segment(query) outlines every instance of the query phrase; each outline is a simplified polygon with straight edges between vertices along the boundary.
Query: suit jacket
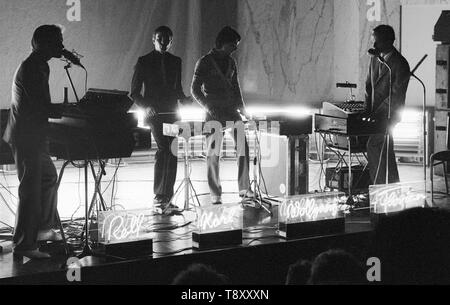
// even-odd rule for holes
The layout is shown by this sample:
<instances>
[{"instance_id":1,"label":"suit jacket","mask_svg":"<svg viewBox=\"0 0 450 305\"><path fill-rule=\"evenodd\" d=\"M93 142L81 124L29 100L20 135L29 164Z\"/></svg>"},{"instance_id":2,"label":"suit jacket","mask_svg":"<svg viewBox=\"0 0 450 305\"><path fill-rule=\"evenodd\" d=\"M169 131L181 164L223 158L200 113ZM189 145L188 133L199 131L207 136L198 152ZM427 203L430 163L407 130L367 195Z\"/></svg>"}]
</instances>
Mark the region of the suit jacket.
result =
<instances>
[{"instance_id":1,"label":"suit jacket","mask_svg":"<svg viewBox=\"0 0 450 305\"><path fill-rule=\"evenodd\" d=\"M365 97L368 111L370 115L377 118L381 124L388 124L389 102L390 80L388 68L375 57L372 57L369 67L369 70L366 81L366 93ZM395 49L392 54L388 57L387 62L392 71L391 115L391 123L395 124L400 121L400 112L405 104L406 93L410 78L410 68L406 59Z\"/></svg>"},{"instance_id":2,"label":"suit jacket","mask_svg":"<svg viewBox=\"0 0 450 305\"><path fill-rule=\"evenodd\" d=\"M213 110L216 115L214 118L208 116L207 120L227 121L226 120L236 121L241 119L236 110L240 108L244 105L237 75L237 67L233 57L228 57L228 68L225 74L220 69L214 58L219 55L213 50L204 56L197 62L191 87L191 92L196 101L205 108Z\"/></svg>"},{"instance_id":3,"label":"suit jacket","mask_svg":"<svg viewBox=\"0 0 450 305\"><path fill-rule=\"evenodd\" d=\"M12 98L9 116L7 126L3 136L4 141L10 144L15 144L20 142L25 144L40 143L46 140L49 125L48 120L50 112L51 102L49 87L49 67L47 63L37 52L33 52L30 56L21 63L16 71L12 86Z\"/></svg>"},{"instance_id":4,"label":"suit jacket","mask_svg":"<svg viewBox=\"0 0 450 305\"><path fill-rule=\"evenodd\" d=\"M138 106L144 108L151 106L155 108L156 112L175 112L177 109L177 99L185 98L181 83L181 59L169 53L162 54L154 50L148 54L138 59L132 80L131 91L131 97ZM144 95L141 94L144 87Z\"/></svg>"}]
</instances>

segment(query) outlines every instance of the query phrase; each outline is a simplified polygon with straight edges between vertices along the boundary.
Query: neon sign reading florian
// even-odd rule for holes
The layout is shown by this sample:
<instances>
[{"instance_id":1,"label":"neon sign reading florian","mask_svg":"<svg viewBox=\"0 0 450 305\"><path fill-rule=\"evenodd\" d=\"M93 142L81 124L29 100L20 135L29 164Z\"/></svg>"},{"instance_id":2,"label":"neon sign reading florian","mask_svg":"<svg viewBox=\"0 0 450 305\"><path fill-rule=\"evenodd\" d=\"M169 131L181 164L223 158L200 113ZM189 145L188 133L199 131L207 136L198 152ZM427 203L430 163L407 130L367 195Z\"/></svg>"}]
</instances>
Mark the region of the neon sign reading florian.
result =
<instances>
[{"instance_id":1,"label":"neon sign reading florian","mask_svg":"<svg viewBox=\"0 0 450 305\"><path fill-rule=\"evenodd\" d=\"M143 211L136 211L132 212L128 211L109 211L105 212L99 213L99 241L108 243L112 242L127 241L139 239L141 236L143 224L146 218L146 213Z\"/></svg>"},{"instance_id":2,"label":"neon sign reading florian","mask_svg":"<svg viewBox=\"0 0 450 305\"><path fill-rule=\"evenodd\" d=\"M394 184L386 186L370 186L370 195L371 209L374 214L395 212L414 207L423 207L426 199L425 193L420 191L413 187L413 183L408 184Z\"/></svg>"},{"instance_id":3,"label":"neon sign reading florian","mask_svg":"<svg viewBox=\"0 0 450 305\"><path fill-rule=\"evenodd\" d=\"M226 230L232 229L236 229L242 226L242 210L240 206L232 205L229 206L225 205L224 206L203 208L198 208L198 218L197 227L200 232L204 232L208 231L210 232Z\"/></svg>"},{"instance_id":4,"label":"neon sign reading florian","mask_svg":"<svg viewBox=\"0 0 450 305\"><path fill-rule=\"evenodd\" d=\"M310 195L304 195L287 198L281 203L279 210L280 216L279 215L280 221L288 223L314 221L324 219L341 217L339 201L343 194L341 193L334 193L330 194Z\"/></svg>"}]
</instances>

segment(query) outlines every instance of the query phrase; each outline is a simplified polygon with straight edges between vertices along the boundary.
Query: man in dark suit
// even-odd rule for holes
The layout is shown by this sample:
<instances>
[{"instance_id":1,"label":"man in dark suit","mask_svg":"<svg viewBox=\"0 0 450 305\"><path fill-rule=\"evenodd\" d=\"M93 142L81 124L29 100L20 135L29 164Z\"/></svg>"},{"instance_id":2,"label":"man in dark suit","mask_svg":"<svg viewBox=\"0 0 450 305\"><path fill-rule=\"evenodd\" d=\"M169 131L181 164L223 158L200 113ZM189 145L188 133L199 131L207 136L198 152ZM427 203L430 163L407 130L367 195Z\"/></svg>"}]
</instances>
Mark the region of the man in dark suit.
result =
<instances>
[{"instance_id":1,"label":"man in dark suit","mask_svg":"<svg viewBox=\"0 0 450 305\"><path fill-rule=\"evenodd\" d=\"M160 213L169 214L176 211L177 207L169 202L174 194L173 188L175 183L177 171L177 157L176 152L171 151L172 142L178 139L163 135L163 124L167 123L171 124L177 121L178 101L184 103L188 103L189 99L184 95L181 83L181 59L173 55L168 52L171 46L173 37L173 32L166 26L160 26L154 31L153 38L154 50L148 54L138 59L132 80L131 91L131 97L137 105L145 111L145 122L150 126L152 134L157 144L156 159L154 173L154 191L155 197L154 202L155 210ZM144 94L141 93L144 86Z\"/></svg>"},{"instance_id":2,"label":"man in dark suit","mask_svg":"<svg viewBox=\"0 0 450 305\"><path fill-rule=\"evenodd\" d=\"M32 40L32 53L20 65L15 74L12 89L12 100L8 122L3 138L11 147L17 169L18 177L20 182L18 190L18 205L14 235L14 255L40 259L49 258L49 254L38 251L38 241L49 240L56 241L62 239L60 234L53 230L57 224L57 172L48 152L47 141L48 118L51 112L51 101L49 89L49 67L47 63L51 58L62 58L63 42L62 29L55 25L43 25L35 30Z\"/></svg>"},{"instance_id":3,"label":"man in dark suit","mask_svg":"<svg viewBox=\"0 0 450 305\"><path fill-rule=\"evenodd\" d=\"M400 120L401 111L405 104L406 93L410 77L410 68L408 62L396 49L393 45L395 40L395 33L392 27L387 25L380 25L373 30L372 39L373 37L375 52L380 55L371 58L369 69L366 82L366 101L368 114L380 125L383 130L387 130L389 137L389 146L385 135L374 135L370 137L367 146L370 175L374 184L396 183L400 181L394 151L394 144L392 135L392 131L395 126ZM388 182L386 182L386 160L388 160ZM388 65L392 71L390 80L389 69L385 66ZM388 144L388 154L386 158L386 148Z\"/></svg>"}]
</instances>

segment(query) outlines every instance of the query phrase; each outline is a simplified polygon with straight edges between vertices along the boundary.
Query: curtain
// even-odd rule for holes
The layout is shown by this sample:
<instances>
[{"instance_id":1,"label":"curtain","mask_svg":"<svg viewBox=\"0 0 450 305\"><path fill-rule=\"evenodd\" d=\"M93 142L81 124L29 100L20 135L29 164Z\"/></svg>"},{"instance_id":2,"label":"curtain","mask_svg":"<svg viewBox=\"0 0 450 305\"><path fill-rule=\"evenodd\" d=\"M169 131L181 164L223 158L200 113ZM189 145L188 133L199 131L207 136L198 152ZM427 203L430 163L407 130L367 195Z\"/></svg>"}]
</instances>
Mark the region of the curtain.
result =
<instances>
[{"instance_id":1,"label":"curtain","mask_svg":"<svg viewBox=\"0 0 450 305\"><path fill-rule=\"evenodd\" d=\"M43 24L61 24L64 28L64 45L70 52L73 48L84 57L80 59L88 71L88 88L115 89L129 91L134 67L139 57L153 50L152 37L154 29L161 25L168 25L174 32L174 43L170 52L182 58L183 62L182 81L185 94L190 95L190 85L196 61L213 45L215 35L220 28L227 24L234 24L236 1L185 0L23 0L0 0L0 65L2 69L0 76L0 108L8 108L10 104L12 79L15 71L22 60L28 56L31 50L31 40L34 29ZM50 86L53 103L62 103L64 87L69 87L69 102L76 102L64 69L65 63L57 59L52 59L49 63L51 69ZM85 90L85 75L83 70L74 66L69 70L73 79L78 96L83 97ZM74 9L78 2L80 21L70 21L68 17L76 16Z\"/></svg>"}]
</instances>

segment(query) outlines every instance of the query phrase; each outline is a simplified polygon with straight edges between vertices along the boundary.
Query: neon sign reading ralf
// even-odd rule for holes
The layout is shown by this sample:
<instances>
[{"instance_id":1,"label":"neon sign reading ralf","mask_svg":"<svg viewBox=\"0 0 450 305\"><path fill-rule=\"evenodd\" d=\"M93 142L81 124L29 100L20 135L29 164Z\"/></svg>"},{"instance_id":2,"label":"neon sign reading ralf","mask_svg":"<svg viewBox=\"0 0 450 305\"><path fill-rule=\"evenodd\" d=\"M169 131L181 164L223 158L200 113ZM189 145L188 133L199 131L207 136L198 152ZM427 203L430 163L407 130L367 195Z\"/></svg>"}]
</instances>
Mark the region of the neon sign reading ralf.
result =
<instances>
[{"instance_id":1,"label":"neon sign reading ralf","mask_svg":"<svg viewBox=\"0 0 450 305\"><path fill-rule=\"evenodd\" d=\"M116 241L123 241L128 240L140 238L139 237L142 225L145 219L145 214L141 213L134 214L130 213L111 213L105 217L101 223L101 233L100 238L107 242Z\"/></svg>"}]
</instances>

